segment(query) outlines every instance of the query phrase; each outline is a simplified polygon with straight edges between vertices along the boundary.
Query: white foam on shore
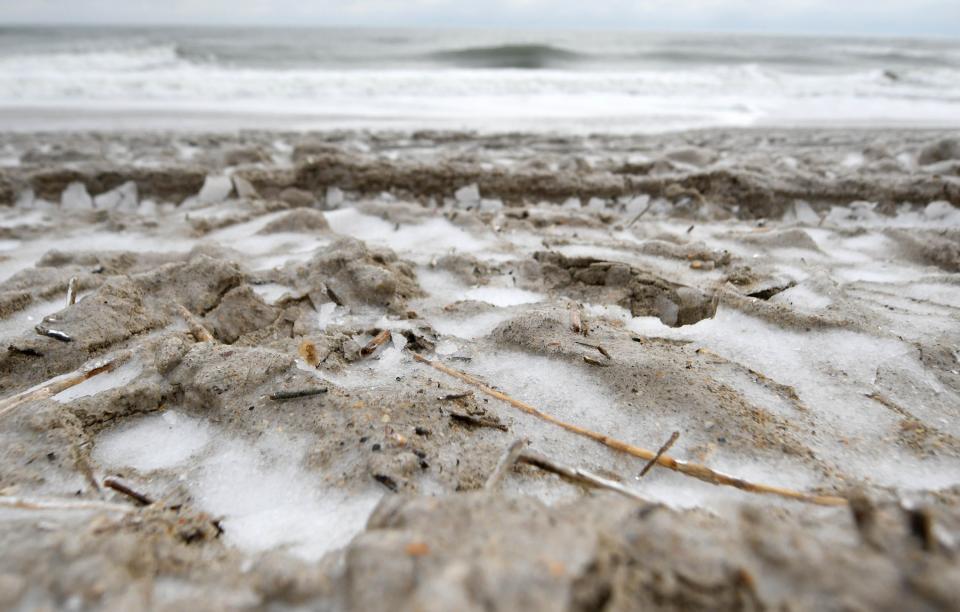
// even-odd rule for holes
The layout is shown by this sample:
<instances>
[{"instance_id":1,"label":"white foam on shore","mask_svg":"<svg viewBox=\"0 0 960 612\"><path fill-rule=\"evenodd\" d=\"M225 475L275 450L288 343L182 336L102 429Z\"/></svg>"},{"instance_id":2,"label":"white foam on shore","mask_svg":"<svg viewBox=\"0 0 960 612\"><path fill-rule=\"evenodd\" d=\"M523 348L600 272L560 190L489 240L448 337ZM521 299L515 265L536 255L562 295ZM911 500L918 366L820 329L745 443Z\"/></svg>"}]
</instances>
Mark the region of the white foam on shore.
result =
<instances>
[{"instance_id":1,"label":"white foam on shore","mask_svg":"<svg viewBox=\"0 0 960 612\"><path fill-rule=\"evenodd\" d=\"M174 484L156 471L176 471L178 480L187 487L198 507L210 514L223 517L224 538L230 544L250 553L281 549L309 561L315 561L328 552L347 544L362 528L381 495L380 491L370 489L352 495L324 484L318 475L308 472L302 465L302 459L310 443L309 438L267 430L253 442L233 437L207 422L172 410L159 415L150 415L131 421L100 435L93 453L93 459L108 469L131 468L140 471L150 487L172 488Z\"/></svg>"}]
</instances>

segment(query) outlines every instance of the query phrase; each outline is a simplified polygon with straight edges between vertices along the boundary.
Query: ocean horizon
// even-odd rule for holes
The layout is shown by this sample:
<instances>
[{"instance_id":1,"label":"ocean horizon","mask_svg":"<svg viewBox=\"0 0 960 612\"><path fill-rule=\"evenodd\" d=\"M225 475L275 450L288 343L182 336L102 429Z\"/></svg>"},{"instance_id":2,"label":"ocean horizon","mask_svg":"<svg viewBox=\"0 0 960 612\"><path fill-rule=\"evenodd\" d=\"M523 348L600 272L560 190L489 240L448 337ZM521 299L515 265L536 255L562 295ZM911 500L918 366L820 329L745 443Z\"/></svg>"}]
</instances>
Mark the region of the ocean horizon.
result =
<instances>
[{"instance_id":1,"label":"ocean horizon","mask_svg":"<svg viewBox=\"0 0 960 612\"><path fill-rule=\"evenodd\" d=\"M459 29L180 27L52 27L12 26L0 28L0 130L162 128L256 128L289 129L360 128L652 132L711 127L787 126L954 126L960 124L960 41L946 39L650 33L646 32Z\"/></svg>"}]
</instances>

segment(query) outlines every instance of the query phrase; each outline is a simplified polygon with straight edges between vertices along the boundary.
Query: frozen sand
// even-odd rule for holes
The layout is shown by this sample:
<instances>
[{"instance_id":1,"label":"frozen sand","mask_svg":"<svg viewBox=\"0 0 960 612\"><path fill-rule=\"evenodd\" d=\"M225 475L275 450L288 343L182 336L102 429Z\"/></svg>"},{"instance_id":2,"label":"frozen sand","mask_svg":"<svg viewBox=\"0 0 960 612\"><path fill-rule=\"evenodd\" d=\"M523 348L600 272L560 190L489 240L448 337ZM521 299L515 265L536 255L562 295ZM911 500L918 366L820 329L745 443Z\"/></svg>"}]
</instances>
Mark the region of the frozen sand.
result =
<instances>
[{"instance_id":1,"label":"frozen sand","mask_svg":"<svg viewBox=\"0 0 960 612\"><path fill-rule=\"evenodd\" d=\"M213 573L191 578L156 569L155 597L198 597L204 606L223 601L233 579L256 585L230 599L269 604L294 600L368 609L367 593L383 593L390 605L429 596L468 560L488 573L494 601L512 601L502 587L521 575L544 607L556 589L529 586L550 574L564 586L596 556L632 543L616 535L648 528L620 522L639 512L633 503L596 494L525 466L509 472L499 494L474 496L511 440L525 436L537 452L622 482L663 509L673 527L650 523L657 533L706 535L686 551L720 573L711 554L737 561L783 589L761 591L764 602L777 603L844 592L865 603L882 590L861 576L862 589L834 584L828 574L857 579L847 557L868 563L892 586L910 565L911 538L892 528L887 552L864 544L846 509L821 509L707 484L657 468L638 481L641 462L538 420L418 364L409 353L424 353L567 421L651 449L679 430L671 455L757 482L838 495L862 490L893 522L900 500L936 509L943 538L956 538L960 455L957 210L950 202L821 202L800 205L786 196L796 181L830 168L844 175L820 184L826 194L887 188L898 197L952 197L955 181L940 167L917 170L917 156L933 135L813 131L787 134L781 145L758 144L763 132L708 133L698 137L725 154L698 170L668 160L713 157L700 150L659 157L660 149L679 149L683 135L641 144L618 138L552 141L525 136L455 140L445 145L410 137L310 142L299 136L253 134L243 143L280 162L276 168L223 167L223 160L242 143L223 139L115 141L116 148L159 162L192 164L156 183L140 179L137 205L89 209L78 188L39 177L29 164L5 176L30 184L2 214L0 253L5 396L124 347L136 353L127 363L4 419L4 494L97 497L88 478L116 475L162 502L95 540L91 518L54 512L38 531L66 538L102 572L127 571L128 562L100 550L124 539ZM43 559L48 575L67 575L79 561L54 559L47 539L14 543L0 573L15 574L27 557ZM752 525L747 506L758 506L788 538L824 552L816 563ZM770 191L755 190L750 167L787 156L795 169L762 177ZM787 574L761 561L744 541L757 537L786 558ZM197 516L217 518L220 537L165 527ZM285 188L289 169L317 203L305 215ZM216 340L196 343L174 304L183 304ZM696 176L725 171L746 173L743 191ZM5 509L0 532L13 539L27 514ZM241 197L220 177L246 176L259 195ZM47 137L13 139L10 151L48 150ZM401 584L411 558L426 568L409 595ZM453 608L473 596L457 585L435 597ZM911 587L886 587L889 599L913 603L923 596ZM871 166L877 141L902 170ZM36 335L38 322L72 335L69 343ZM61 296L75 275L83 299L67 308ZM321 184L330 168L349 170L345 185ZM360 350L384 328L393 336L367 356ZM50 602L52 590L38 582L23 597ZM936 556L930 575L955 571L955 562ZM93 141L78 135L68 142L80 159ZM584 338L570 330L574 308L590 334ZM94 207L102 194L91 178L85 190ZM657 557L682 566L686 553L673 551ZM295 399L271 399L277 391L311 391ZM310 162L334 147L341 161ZM104 598L118 602L124 589L112 584ZM812 583L788 572L823 571ZM486 530L457 527L466 515ZM572 575L544 562L560 557ZM296 588L272 590L271 576ZM582 204L565 190L585 189ZM416 192L433 183L448 192ZM456 162L470 149L480 159ZM405 186L391 191L383 175Z\"/></svg>"}]
</instances>

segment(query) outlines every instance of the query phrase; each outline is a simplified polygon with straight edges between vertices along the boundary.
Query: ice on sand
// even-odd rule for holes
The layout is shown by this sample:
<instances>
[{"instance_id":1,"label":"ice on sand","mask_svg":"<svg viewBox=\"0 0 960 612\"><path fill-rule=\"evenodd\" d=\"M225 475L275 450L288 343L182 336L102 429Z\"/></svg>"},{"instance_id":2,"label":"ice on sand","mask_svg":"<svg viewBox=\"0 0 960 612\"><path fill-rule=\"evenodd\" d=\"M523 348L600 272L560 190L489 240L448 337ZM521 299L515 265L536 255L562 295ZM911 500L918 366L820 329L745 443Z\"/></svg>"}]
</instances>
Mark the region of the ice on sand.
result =
<instances>
[{"instance_id":1,"label":"ice on sand","mask_svg":"<svg viewBox=\"0 0 960 612\"><path fill-rule=\"evenodd\" d=\"M327 552L343 546L362 529L370 513L379 500L381 492L373 488L352 494L326 486L318 475L308 472L301 464L310 439L267 431L253 442L234 437L206 422L175 411L168 411L163 414L146 416L106 432L98 438L93 458L106 468L133 468L159 486L173 487L169 473L165 485L160 470L176 472L176 479L187 487L194 501L201 510L221 517L227 542L247 552L282 549L307 560L317 560Z\"/></svg>"}]
</instances>

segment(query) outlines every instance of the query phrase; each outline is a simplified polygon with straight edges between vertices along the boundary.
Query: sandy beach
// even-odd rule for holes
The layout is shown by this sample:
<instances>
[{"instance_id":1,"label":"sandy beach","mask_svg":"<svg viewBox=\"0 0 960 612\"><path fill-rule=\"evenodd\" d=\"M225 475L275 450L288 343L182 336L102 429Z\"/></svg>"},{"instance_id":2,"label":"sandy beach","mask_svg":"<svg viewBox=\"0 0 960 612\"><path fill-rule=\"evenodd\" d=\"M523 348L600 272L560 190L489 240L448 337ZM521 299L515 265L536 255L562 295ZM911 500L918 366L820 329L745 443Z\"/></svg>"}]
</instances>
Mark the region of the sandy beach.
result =
<instances>
[{"instance_id":1,"label":"sandy beach","mask_svg":"<svg viewBox=\"0 0 960 612\"><path fill-rule=\"evenodd\" d=\"M718 128L617 136L440 131L7 132L0 147L0 609L624 610L629 609L950 609L960 598L960 137L955 130Z\"/></svg>"}]
</instances>

